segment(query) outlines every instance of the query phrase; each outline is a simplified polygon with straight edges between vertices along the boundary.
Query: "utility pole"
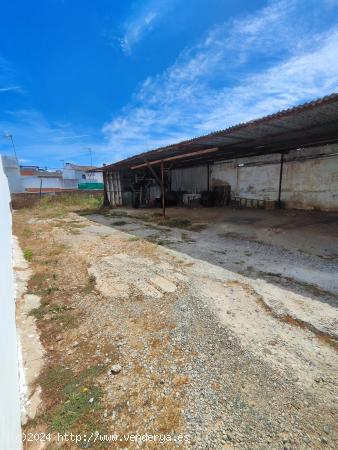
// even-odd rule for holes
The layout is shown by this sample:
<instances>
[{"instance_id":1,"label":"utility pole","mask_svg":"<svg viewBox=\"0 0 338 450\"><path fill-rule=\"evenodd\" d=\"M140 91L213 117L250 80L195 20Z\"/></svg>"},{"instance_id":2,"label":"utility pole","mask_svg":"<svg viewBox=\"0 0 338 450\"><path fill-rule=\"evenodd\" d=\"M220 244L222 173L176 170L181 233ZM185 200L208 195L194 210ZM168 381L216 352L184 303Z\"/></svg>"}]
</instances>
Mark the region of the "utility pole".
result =
<instances>
[{"instance_id":1,"label":"utility pole","mask_svg":"<svg viewBox=\"0 0 338 450\"><path fill-rule=\"evenodd\" d=\"M86 149L88 150L90 155L91 167L93 167L92 153L92 149L90 147Z\"/></svg>"},{"instance_id":2,"label":"utility pole","mask_svg":"<svg viewBox=\"0 0 338 450\"><path fill-rule=\"evenodd\" d=\"M15 146L14 144L13 135L9 133L5 133L4 136L4 138L12 140L11 141L15 157L18 162L18 160Z\"/></svg>"}]
</instances>

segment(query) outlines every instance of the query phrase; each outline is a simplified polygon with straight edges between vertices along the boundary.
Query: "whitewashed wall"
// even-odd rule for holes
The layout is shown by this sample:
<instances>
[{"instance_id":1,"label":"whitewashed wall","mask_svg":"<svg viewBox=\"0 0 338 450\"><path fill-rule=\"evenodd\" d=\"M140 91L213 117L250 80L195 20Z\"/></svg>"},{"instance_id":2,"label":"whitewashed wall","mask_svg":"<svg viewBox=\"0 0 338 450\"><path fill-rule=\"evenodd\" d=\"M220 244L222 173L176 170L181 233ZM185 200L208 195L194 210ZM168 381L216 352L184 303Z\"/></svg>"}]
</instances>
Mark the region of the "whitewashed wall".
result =
<instances>
[{"instance_id":1,"label":"whitewashed wall","mask_svg":"<svg viewBox=\"0 0 338 450\"><path fill-rule=\"evenodd\" d=\"M294 161L285 165L285 169L283 177L283 186L282 199L288 206L296 208L312 208L324 210L338 211L338 153L337 156L332 156L327 158L309 159L303 163ZM338 145L328 147L326 153L338 152Z\"/></svg>"},{"instance_id":2,"label":"whitewashed wall","mask_svg":"<svg viewBox=\"0 0 338 450\"><path fill-rule=\"evenodd\" d=\"M0 157L0 247L1 251L0 266L0 359L1 363L0 378L0 448L14 450L22 448L21 441L20 409L19 394L18 369L17 347L15 317L15 306L14 283L12 260L12 221L10 209L10 196L7 178L3 170L2 161Z\"/></svg>"},{"instance_id":3,"label":"whitewashed wall","mask_svg":"<svg viewBox=\"0 0 338 450\"><path fill-rule=\"evenodd\" d=\"M19 165L16 157L7 155L2 155L1 157L4 171L8 179L9 188L11 193L19 193L24 191L21 178Z\"/></svg>"},{"instance_id":4,"label":"whitewashed wall","mask_svg":"<svg viewBox=\"0 0 338 450\"><path fill-rule=\"evenodd\" d=\"M285 156L281 198L287 207L294 208L315 209L338 211L338 144L333 144L320 147L292 151ZM247 158L240 158L229 162L219 163L210 166L210 188L223 183L230 184L232 193L238 197L251 199L276 201L278 197L278 192L280 165L280 154L269 155ZM309 159L296 160L303 157Z\"/></svg>"},{"instance_id":5,"label":"whitewashed wall","mask_svg":"<svg viewBox=\"0 0 338 450\"><path fill-rule=\"evenodd\" d=\"M25 190L31 188L38 189L40 188L41 178L42 180L42 188L55 188L62 189L63 187L63 179L61 178L45 177L39 177L32 175L34 176L23 176L22 179L23 186Z\"/></svg>"}]
</instances>

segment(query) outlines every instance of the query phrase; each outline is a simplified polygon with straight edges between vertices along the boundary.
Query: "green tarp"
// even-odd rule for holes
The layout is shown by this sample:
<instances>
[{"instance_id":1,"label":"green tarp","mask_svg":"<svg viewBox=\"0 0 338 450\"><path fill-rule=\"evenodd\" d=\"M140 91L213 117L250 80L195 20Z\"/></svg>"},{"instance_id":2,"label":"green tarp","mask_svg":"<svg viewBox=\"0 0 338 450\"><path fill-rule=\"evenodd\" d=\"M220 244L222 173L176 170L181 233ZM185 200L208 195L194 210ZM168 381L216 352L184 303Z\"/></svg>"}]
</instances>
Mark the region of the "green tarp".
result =
<instances>
[{"instance_id":1,"label":"green tarp","mask_svg":"<svg viewBox=\"0 0 338 450\"><path fill-rule=\"evenodd\" d=\"M104 186L104 184L102 183L79 183L78 185L78 189L83 190L103 190Z\"/></svg>"}]
</instances>

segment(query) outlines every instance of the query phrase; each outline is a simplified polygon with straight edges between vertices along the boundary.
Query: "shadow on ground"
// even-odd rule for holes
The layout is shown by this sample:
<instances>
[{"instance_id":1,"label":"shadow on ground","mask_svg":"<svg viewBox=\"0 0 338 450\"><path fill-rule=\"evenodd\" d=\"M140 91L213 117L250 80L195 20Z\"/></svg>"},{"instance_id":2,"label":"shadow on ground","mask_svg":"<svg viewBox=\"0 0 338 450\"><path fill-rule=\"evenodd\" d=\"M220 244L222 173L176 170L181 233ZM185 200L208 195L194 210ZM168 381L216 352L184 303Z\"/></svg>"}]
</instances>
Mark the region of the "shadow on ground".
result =
<instances>
[{"instance_id":1,"label":"shadow on ground","mask_svg":"<svg viewBox=\"0 0 338 450\"><path fill-rule=\"evenodd\" d=\"M168 217L164 223L158 210L127 210L123 209L107 210L94 214L84 215L90 220L125 232L136 238L142 238L154 243L176 250L194 258L199 259L253 279L263 279L275 285L291 291L334 306L338 306L338 256L335 252L338 247L338 214L300 211L272 211L245 209L221 208L199 208L193 209L173 208L168 210Z\"/></svg>"}]
</instances>

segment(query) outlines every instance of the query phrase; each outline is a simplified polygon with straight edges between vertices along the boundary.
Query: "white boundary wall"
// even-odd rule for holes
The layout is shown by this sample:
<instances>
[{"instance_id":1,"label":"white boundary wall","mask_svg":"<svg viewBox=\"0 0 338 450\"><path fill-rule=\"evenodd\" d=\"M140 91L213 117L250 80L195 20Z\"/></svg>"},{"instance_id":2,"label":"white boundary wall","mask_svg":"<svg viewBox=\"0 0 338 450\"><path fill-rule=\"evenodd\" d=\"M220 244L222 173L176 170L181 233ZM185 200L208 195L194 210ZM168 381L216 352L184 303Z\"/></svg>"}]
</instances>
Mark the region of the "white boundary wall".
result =
<instances>
[{"instance_id":1,"label":"white boundary wall","mask_svg":"<svg viewBox=\"0 0 338 450\"><path fill-rule=\"evenodd\" d=\"M17 343L15 317L15 295L12 256L12 218L10 208L10 196L7 178L3 170L2 161L0 157L0 272L0 448L14 450L22 448L20 414L18 370Z\"/></svg>"}]
</instances>

